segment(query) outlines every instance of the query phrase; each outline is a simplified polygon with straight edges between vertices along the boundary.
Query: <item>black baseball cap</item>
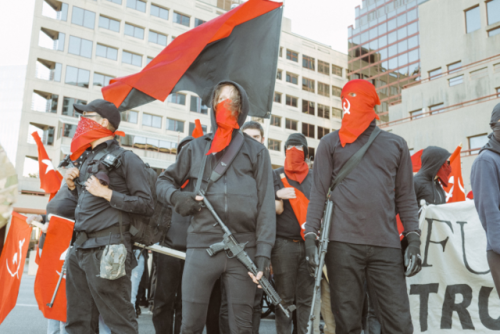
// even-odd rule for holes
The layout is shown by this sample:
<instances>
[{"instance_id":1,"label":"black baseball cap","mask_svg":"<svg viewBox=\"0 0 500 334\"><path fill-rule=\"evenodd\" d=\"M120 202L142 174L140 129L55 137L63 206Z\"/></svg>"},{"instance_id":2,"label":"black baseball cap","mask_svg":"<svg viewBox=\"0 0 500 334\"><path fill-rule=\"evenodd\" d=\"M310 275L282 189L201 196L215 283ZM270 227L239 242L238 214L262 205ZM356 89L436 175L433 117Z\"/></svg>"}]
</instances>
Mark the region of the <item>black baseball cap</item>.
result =
<instances>
[{"instance_id":1,"label":"black baseball cap","mask_svg":"<svg viewBox=\"0 0 500 334\"><path fill-rule=\"evenodd\" d=\"M79 113L88 112L95 112L102 117L107 119L115 129L118 129L121 119L120 113L117 107L112 103L102 99L98 99L93 101L86 105L82 104L73 104L74 109Z\"/></svg>"}]
</instances>

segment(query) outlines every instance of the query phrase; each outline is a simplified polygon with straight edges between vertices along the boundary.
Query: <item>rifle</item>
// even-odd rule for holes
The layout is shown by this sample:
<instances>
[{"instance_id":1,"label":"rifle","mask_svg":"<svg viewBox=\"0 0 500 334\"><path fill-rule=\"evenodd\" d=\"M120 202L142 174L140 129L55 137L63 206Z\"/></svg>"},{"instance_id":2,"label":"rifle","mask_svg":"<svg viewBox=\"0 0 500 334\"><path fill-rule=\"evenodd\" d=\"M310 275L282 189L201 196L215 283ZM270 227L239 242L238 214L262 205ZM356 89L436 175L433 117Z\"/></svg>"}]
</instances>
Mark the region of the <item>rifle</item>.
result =
<instances>
[{"instance_id":1,"label":"rifle","mask_svg":"<svg viewBox=\"0 0 500 334\"><path fill-rule=\"evenodd\" d=\"M316 318L314 313L316 300L319 298L320 289L322 277L322 273L324 265L325 256L327 252L328 245L331 225L331 220L333 208L332 191L330 190L327 196L327 201L325 210L323 223L320 240L319 241L318 254L319 252L319 262L314 274L315 281L312 301L312 305L308 322L307 333L312 334L313 332L313 323Z\"/></svg>"},{"instance_id":2,"label":"rifle","mask_svg":"<svg viewBox=\"0 0 500 334\"><path fill-rule=\"evenodd\" d=\"M222 229L224 233L223 237L223 241L211 245L207 250L208 253L211 257L224 250L230 259L236 257L247 269L250 272L256 277L259 271L244 249L246 243L242 244L238 243L231 231L228 228L222 221L215 211L211 204L206 197L204 191L200 190L199 195L203 197L204 204L212 214L216 221L215 227L218 224ZM295 305L291 305L285 308L280 297L271 285L269 281L263 276L258 281L263 290L270 299L273 305L280 307L284 314L288 317L290 317L290 313L296 309Z\"/></svg>"}]
</instances>

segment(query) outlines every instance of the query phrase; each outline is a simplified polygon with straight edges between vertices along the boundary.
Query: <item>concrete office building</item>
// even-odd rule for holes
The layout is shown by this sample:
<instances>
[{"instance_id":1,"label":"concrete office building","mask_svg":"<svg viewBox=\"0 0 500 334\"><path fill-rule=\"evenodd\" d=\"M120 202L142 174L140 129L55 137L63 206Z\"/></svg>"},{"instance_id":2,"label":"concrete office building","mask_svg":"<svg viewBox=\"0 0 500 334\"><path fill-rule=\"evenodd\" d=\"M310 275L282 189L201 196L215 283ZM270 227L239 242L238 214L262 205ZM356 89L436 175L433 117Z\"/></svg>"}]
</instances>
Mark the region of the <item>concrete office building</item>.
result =
<instances>
[{"instance_id":1,"label":"concrete office building","mask_svg":"<svg viewBox=\"0 0 500 334\"><path fill-rule=\"evenodd\" d=\"M37 149L31 136L32 131L38 131L55 166L69 151L78 120L72 106L76 102L85 103L102 97L100 90L113 78L132 74L139 71L177 36L225 12L237 1L223 0L64 0L36 0L28 65L25 79L16 166L20 178L19 197L16 207L19 212L38 212L45 208L48 198L39 187ZM306 134L313 153L322 135L339 128L341 118L339 91L346 80L347 56L324 45L292 33L290 20L284 18L275 98L268 136L273 166L283 165L284 156L284 142L290 133L300 130ZM132 150L159 172L175 161L177 142L192 132L195 119L200 119L205 131L211 131L207 107L202 105L199 98L190 92L180 92L170 96L164 103L157 101L123 113L120 129L128 135L121 139L122 146Z\"/></svg>"},{"instance_id":2,"label":"concrete office building","mask_svg":"<svg viewBox=\"0 0 500 334\"><path fill-rule=\"evenodd\" d=\"M406 139L412 152L432 145L444 147L451 152L462 142L462 170L466 191L470 190L470 172L472 164L480 149L487 141L487 134L492 132L488 124L493 107L500 102L500 0L431 0L421 4L418 8L420 43L421 80L403 89L401 102L389 107L389 122L381 125L383 129L400 135Z\"/></svg>"}]
</instances>

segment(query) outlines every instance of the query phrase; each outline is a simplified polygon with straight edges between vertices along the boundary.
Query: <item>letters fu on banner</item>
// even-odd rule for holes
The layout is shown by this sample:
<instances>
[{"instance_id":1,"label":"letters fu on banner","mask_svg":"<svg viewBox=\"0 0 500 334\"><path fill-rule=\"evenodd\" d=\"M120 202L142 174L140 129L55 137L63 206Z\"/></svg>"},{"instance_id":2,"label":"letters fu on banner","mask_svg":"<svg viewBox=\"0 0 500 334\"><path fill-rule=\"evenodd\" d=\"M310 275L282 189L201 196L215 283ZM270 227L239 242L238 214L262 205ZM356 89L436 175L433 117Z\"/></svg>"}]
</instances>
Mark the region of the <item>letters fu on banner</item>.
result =
<instances>
[{"instance_id":1,"label":"letters fu on banner","mask_svg":"<svg viewBox=\"0 0 500 334\"><path fill-rule=\"evenodd\" d=\"M411 312L415 333L454 333L474 331L480 333L488 333L500 330L500 300L494 285L487 261L486 254L486 236L479 219L473 200L448 204L424 206L420 219L421 236L422 271L417 275L406 280L410 301Z\"/></svg>"}]
</instances>

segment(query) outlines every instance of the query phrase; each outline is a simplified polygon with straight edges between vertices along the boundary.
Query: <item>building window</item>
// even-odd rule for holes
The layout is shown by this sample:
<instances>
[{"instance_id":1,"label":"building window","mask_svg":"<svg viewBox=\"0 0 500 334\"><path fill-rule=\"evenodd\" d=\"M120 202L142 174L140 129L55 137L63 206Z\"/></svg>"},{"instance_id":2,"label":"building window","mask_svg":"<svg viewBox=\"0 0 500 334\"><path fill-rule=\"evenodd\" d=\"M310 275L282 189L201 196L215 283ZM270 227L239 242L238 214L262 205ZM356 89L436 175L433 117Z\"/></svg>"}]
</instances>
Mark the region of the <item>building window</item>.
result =
<instances>
[{"instance_id":1,"label":"building window","mask_svg":"<svg viewBox=\"0 0 500 334\"><path fill-rule=\"evenodd\" d=\"M74 137L76 130L77 125L67 124L63 124L61 128L60 127L61 134L63 137L72 138Z\"/></svg>"},{"instance_id":2,"label":"building window","mask_svg":"<svg viewBox=\"0 0 500 334\"><path fill-rule=\"evenodd\" d=\"M479 135L468 137L469 146L469 150L478 150L480 149L489 141L488 136L487 134L483 134Z\"/></svg>"},{"instance_id":3,"label":"building window","mask_svg":"<svg viewBox=\"0 0 500 334\"><path fill-rule=\"evenodd\" d=\"M488 33L488 37L490 37L500 34L500 28L494 28L496 29L489 30Z\"/></svg>"},{"instance_id":4,"label":"building window","mask_svg":"<svg viewBox=\"0 0 500 334\"><path fill-rule=\"evenodd\" d=\"M455 77L448 80L449 82L449 86L451 87L457 85L464 83L463 82L464 75L460 75L460 76Z\"/></svg>"},{"instance_id":5,"label":"building window","mask_svg":"<svg viewBox=\"0 0 500 334\"><path fill-rule=\"evenodd\" d=\"M67 19L68 4L58 1L50 1L44 0L43 2L42 11L42 15L50 18L62 21L66 21Z\"/></svg>"},{"instance_id":6,"label":"building window","mask_svg":"<svg viewBox=\"0 0 500 334\"><path fill-rule=\"evenodd\" d=\"M462 63L463 62L460 61L447 65L448 73L450 74L459 71L462 66Z\"/></svg>"},{"instance_id":7,"label":"building window","mask_svg":"<svg viewBox=\"0 0 500 334\"><path fill-rule=\"evenodd\" d=\"M207 115L208 113L208 107L202 104L202 99L196 96L191 96L190 105L190 111L199 113Z\"/></svg>"},{"instance_id":8,"label":"building window","mask_svg":"<svg viewBox=\"0 0 500 334\"><path fill-rule=\"evenodd\" d=\"M144 39L144 29L130 24L129 23L125 23L125 35L126 35L140 39Z\"/></svg>"},{"instance_id":9,"label":"building window","mask_svg":"<svg viewBox=\"0 0 500 334\"><path fill-rule=\"evenodd\" d=\"M138 120L138 112L136 111L130 110L126 110L128 111L124 111L120 112L121 117L121 121L137 124Z\"/></svg>"},{"instance_id":10,"label":"building window","mask_svg":"<svg viewBox=\"0 0 500 334\"><path fill-rule=\"evenodd\" d=\"M147 59L147 64L149 64L154 58L148 56Z\"/></svg>"},{"instance_id":11,"label":"building window","mask_svg":"<svg viewBox=\"0 0 500 334\"><path fill-rule=\"evenodd\" d=\"M298 75L288 72L286 72L286 82L288 82L297 85L298 83Z\"/></svg>"},{"instance_id":12,"label":"building window","mask_svg":"<svg viewBox=\"0 0 500 334\"><path fill-rule=\"evenodd\" d=\"M416 110L411 112L410 113L411 120L418 119L418 118L422 118L423 116L423 110L421 109Z\"/></svg>"},{"instance_id":13,"label":"building window","mask_svg":"<svg viewBox=\"0 0 500 334\"><path fill-rule=\"evenodd\" d=\"M286 95L286 105L288 106L297 107L298 105L298 99L295 97L291 97L293 96Z\"/></svg>"},{"instance_id":14,"label":"building window","mask_svg":"<svg viewBox=\"0 0 500 334\"><path fill-rule=\"evenodd\" d=\"M342 77L343 75L343 71L342 67L337 66L332 64L332 74L337 76Z\"/></svg>"},{"instance_id":15,"label":"building window","mask_svg":"<svg viewBox=\"0 0 500 334\"><path fill-rule=\"evenodd\" d=\"M33 156L25 156L23 167L23 177L32 178L39 178L39 165L38 158Z\"/></svg>"},{"instance_id":16,"label":"building window","mask_svg":"<svg viewBox=\"0 0 500 334\"><path fill-rule=\"evenodd\" d=\"M118 32L120 31L120 21L115 20L110 18L105 17L101 15L99 18L99 27L113 31Z\"/></svg>"},{"instance_id":17,"label":"building window","mask_svg":"<svg viewBox=\"0 0 500 334\"><path fill-rule=\"evenodd\" d=\"M277 78L278 80L282 80L282 70L278 69L277 72Z\"/></svg>"},{"instance_id":18,"label":"building window","mask_svg":"<svg viewBox=\"0 0 500 334\"><path fill-rule=\"evenodd\" d=\"M311 147L308 147L308 151L309 159L310 161L314 161L315 153L315 148Z\"/></svg>"},{"instance_id":19,"label":"building window","mask_svg":"<svg viewBox=\"0 0 500 334\"><path fill-rule=\"evenodd\" d=\"M188 27L190 26L190 17L176 12L174 12L174 23L180 24L185 26Z\"/></svg>"},{"instance_id":20,"label":"building window","mask_svg":"<svg viewBox=\"0 0 500 334\"><path fill-rule=\"evenodd\" d=\"M307 137L314 138L315 138L315 126L312 124L304 123L303 121L302 126L302 134Z\"/></svg>"},{"instance_id":21,"label":"building window","mask_svg":"<svg viewBox=\"0 0 500 334\"><path fill-rule=\"evenodd\" d=\"M65 84L73 85L81 87L88 88L89 86L90 75L90 71L83 69L78 68L67 65L66 70Z\"/></svg>"},{"instance_id":22,"label":"building window","mask_svg":"<svg viewBox=\"0 0 500 334\"><path fill-rule=\"evenodd\" d=\"M32 99L31 110L39 112L53 113L57 113L58 101L58 95L46 92L39 91L35 90L32 95Z\"/></svg>"},{"instance_id":23,"label":"building window","mask_svg":"<svg viewBox=\"0 0 500 334\"><path fill-rule=\"evenodd\" d=\"M442 108L443 108L444 104L442 103L438 104L430 106L429 105L429 110L431 113L432 114L437 114L442 112L445 110L438 110Z\"/></svg>"},{"instance_id":24,"label":"building window","mask_svg":"<svg viewBox=\"0 0 500 334\"><path fill-rule=\"evenodd\" d=\"M285 123L285 128L291 130L297 131L298 127L298 121L286 118Z\"/></svg>"},{"instance_id":25,"label":"building window","mask_svg":"<svg viewBox=\"0 0 500 334\"><path fill-rule=\"evenodd\" d=\"M130 64L136 66L141 67L142 65L142 56L127 51L123 51L122 54L122 63Z\"/></svg>"},{"instance_id":26,"label":"building window","mask_svg":"<svg viewBox=\"0 0 500 334\"><path fill-rule=\"evenodd\" d=\"M84 57L91 58L92 56L92 50L93 42L89 40L73 36L69 36L69 44L68 53Z\"/></svg>"},{"instance_id":27,"label":"building window","mask_svg":"<svg viewBox=\"0 0 500 334\"><path fill-rule=\"evenodd\" d=\"M64 51L65 38L65 34L45 28L41 28L39 35L39 46L53 50L60 51Z\"/></svg>"},{"instance_id":28,"label":"building window","mask_svg":"<svg viewBox=\"0 0 500 334\"><path fill-rule=\"evenodd\" d=\"M96 51L96 57L101 57L113 60L117 60L117 57L118 49L100 44L97 44Z\"/></svg>"},{"instance_id":29,"label":"building window","mask_svg":"<svg viewBox=\"0 0 500 334\"><path fill-rule=\"evenodd\" d=\"M173 93L168 96L167 101L171 103L183 105L187 104L186 103L186 96L185 94L177 93Z\"/></svg>"},{"instance_id":30,"label":"building window","mask_svg":"<svg viewBox=\"0 0 500 334\"><path fill-rule=\"evenodd\" d=\"M44 145L53 145L54 141L55 137L54 139L55 128L50 126L36 123L29 123L27 143L32 144L36 144L35 140L31 134L36 131L39 135Z\"/></svg>"},{"instance_id":31,"label":"building window","mask_svg":"<svg viewBox=\"0 0 500 334\"><path fill-rule=\"evenodd\" d=\"M164 8L157 5L151 4L151 9L150 7L151 12L151 16L152 15L165 20L168 20L169 14L169 10Z\"/></svg>"},{"instance_id":32,"label":"building window","mask_svg":"<svg viewBox=\"0 0 500 334\"><path fill-rule=\"evenodd\" d=\"M334 86L332 86L332 95L340 98L342 89L338 87Z\"/></svg>"},{"instance_id":33,"label":"building window","mask_svg":"<svg viewBox=\"0 0 500 334\"><path fill-rule=\"evenodd\" d=\"M329 97L330 95L329 85L324 83L318 82L318 94Z\"/></svg>"},{"instance_id":34,"label":"building window","mask_svg":"<svg viewBox=\"0 0 500 334\"><path fill-rule=\"evenodd\" d=\"M303 56L303 68L306 68L314 71L315 69L315 59L311 57L304 55Z\"/></svg>"},{"instance_id":35,"label":"building window","mask_svg":"<svg viewBox=\"0 0 500 334\"><path fill-rule=\"evenodd\" d=\"M77 114L73 106L75 104L87 104L86 100L81 100L73 98L68 97L64 97L63 100L62 115L70 116L73 117L77 117Z\"/></svg>"},{"instance_id":36,"label":"building window","mask_svg":"<svg viewBox=\"0 0 500 334\"><path fill-rule=\"evenodd\" d=\"M195 19L195 27L197 27L202 24L206 22L206 21L196 18Z\"/></svg>"},{"instance_id":37,"label":"building window","mask_svg":"<svg viewBox=\"0 0 500 334\"><path fill-rule=\"evenodd\" d=\"M429 80L432 80L440 78L442 75L442 69L440 68L427 72L429 73Z\"/></svg>"},{"instance_id":38,"label":"building window","mask_svg":"<svg viewBox=\"0 0 500 334\"><path fill-rule=\"evenodd\" d=\"M282 57L282 53L283 47L280 47L279 50L279 57Z\"/></svg>"},{"instance_id":39,"label":"building window","mask_svg":"<svg viewBox=\"0 0 500 334\"><path fill-rule=\"evenodd\" d=\"M273 115L271 115L270 125L278 127L281 127L281 117Z\"/></svg>"},{"instance_id":40,"label":"building window","mask_svg":"<svg viewBox=\"0 0 500 334\"><path fill-rule=\"evenodd\" d=\"M290 50L288 48L286 54L286 59L296 62L298 62L298 53Z\"/></svg>"},{"instance_id":41,"label":"building window","mask_svg":"<svg viewBox=\"0 0 500 334\"><path fill-rule=\"evenodd\" d=\"M332 107L332 116L338 118L342 118L343 112L343 110L339 108L336 108Z\"/></svg>"},{"instance_id":42,"label":"building window","mask_svg":"<svg viewBox=\"0 0 500 334\"><path fill-rule=\"evenodd\" d=\"M318 102L318 117L324 118L326 119L330 119L330 107L325 105L319 104Z\"/></svg>"},{"instance_id":43,"label":"building window","mask_svg":"<svg viewBox=\"0 0 500 334\"><path fill-rule=\"evenodd\" d=\"M277 151L281 151L281 141L276 140L272 139L269 139L268 142L268 149L271 150Z\"/></svg>"},{"instance_id":44,"label":"building window","mask_svg":"<svg viewBox=\"0 0 500 334\"><path fill-rule=\"evenodd\" d=\"M317 139L321 139L324 136L330 133L330 129L326 128L325 128L318 126L318 135Z\"/></svg>"},{"instance_id":45,"label":"building window","mask_svg":"<svg viewBox=\"0 0 500 334\"><path fill-rule=\"evenodd\" d=\"M192 135L193 132L195 128L195 123L190 122L189 125L189 133L187 134ZM207 132L207 127L206 125L202 125L202 130L205 135Z\"/></svg>"},{"instance_id":46,"label":"building window","mask_svg":"<svg viewBox=\"0 0 500 334\"><path fill-rule=\"evenodd\" d=\"M158 152L170 154L177 154L177 142L164 141L152 138L143 137L131 135L127 135L121 139L121 146L126 147L132 147L132 148Z\"/></svg>"},{"instance_id":47,"label":"building window","mask_svg":"<svg viewBox=\"0 0 500 334\"><path fill-rule=\"evenodd\" d=\"M107 0L107 1L120 5L122 4L122 0Z\"/></svg>"},{"instance_id":48,"label":"building window","mask_svg":"<svg viewBox=\"0 0 500 334\"><path fill-rule=\"evenodd\" d=\"M149 42L150 42L164 46L168 45L167 44L167 35L166 35L149 30Z\"/></svg>"},{"instance_id":49,"label":"building window","mask_svg":"<svg viewBox=\"0 0 500 334\"><path fill-rule=\"evenodd\" d=\"M314 80L303 77L302 88L303 90L315 93L315 82Z\"/></svg>"},{"instance_id":50,"label":"building window","mask_svg":"<svg viewBox=\"0 0 500 334\"><path fill-rule=\"evenodd\" d=\"M277 92L275 92L274 97L274 102L281 103L282 98L282 94Z\"/></svg>"},{"instance_id":51,"label":"building window","mask_svg":"<svg viewBox=\"0 0 500 334\"><path fill-rule=\"evenodd\" d=\"M127 0L126 6L129 8L131 8L144 13L146 12L146 3L145 1L135 0Z\"/></svg>"},{"instance_id":52,"label":"building window","mask_svg":"<svg viewBox=\"0 0 500 334\"><path fill-rule=\"evenodd\" d=\"M71 23L74 24L82 26L90 29L94 29L95 23L95 12L90 11L74 6L73 5L72 14L72 18Z\"/></svg>"},{"instance_id":53,"label":"building window","mask_svg":"<svg viewBox=\"0 0 500 334\"><path fill-rule=\"evenodd\" d=\"M162 118L161 116L152 115L152 114L143 113L142 121L142 125L156 128L161 128Z\"/></svg>"},{"instance_id":54,"label":"building window","mask_svg":"<svg viewBox=\"0 0 500 334\"><path fill-rule=\"evenodd\" d=\"M62 64L49 61L42 59L37 59L35 73L35 77L39 79L51 81L60 82L61 80Z\"/></svg>"},{"instance_id":55,"label":"building window","mask_svg":"<svg viewBox=\"0 0 500 334\"><path fill-rule=\"evenodd\" d=\"M318 72L324 74L329 75L329 72L330 64L326 62L319 60L318 61Z\"/></svg>"},{"instance_id":56,"label":"building window","mask_svg":"<svg viewBox=\"0 0 500 334\"><path fill-rule=\"evenodd\" d=\"M500 87L498 88L496 88L497 97L500 97Z\"/></svg>"},{"instance_id":57,"label":"building window","mask_svg":"<svg viewBox=\"0 0 500 334\"><path fill-rule=\"evenodd\" d=\"M488 25L491 25L495 23L500 22L500 0L491 0L493 1L489 1L486 3L487 9Z\"/></svg>"},{"instance_id":58,"label":"building window","mask_svg":"<svg viewBox=\"0 0 500 334\"><path fill-rule=\"evenodd\" d=\"M315 103L311 101L308 101L303 99L302 102L302 112L306 114L313 115L314 117L315 113Z\"/></svg>"},{"instance_id":59,"label":"building window","mask_svg":"<svg viewBox=\"0 0 500 334\"><path fill-rule=\"evenodd\" d=\"M94 72L93 79L93 86L105 87L105 86L109 85L111 79L115 78L114 77Z\"/></svg>"},{"instance_id":60,"label":"building window","mask_svg":"<svg viewBox=\"0 0 500 334\"><path fill-rule=\"evenodd\" d=\"M184 123L185 122L181 121L170 119L167 118L167 130L179 132L183 133L184 131Z\"/></svg>"},{"instance_id":61,"label":"building window","mask_svg":"<svg viewBox=\"0 0 500 334\"><path fill-rule=\"evenodd\" d=\"M475 7L465 11L466 29L466 33L470 33L477 30L481 28L480 15L480 8L481 7L477 6Z\"/></svg>"}]
</instances>

